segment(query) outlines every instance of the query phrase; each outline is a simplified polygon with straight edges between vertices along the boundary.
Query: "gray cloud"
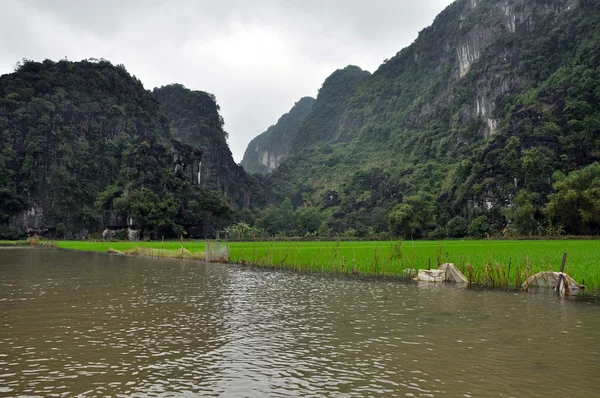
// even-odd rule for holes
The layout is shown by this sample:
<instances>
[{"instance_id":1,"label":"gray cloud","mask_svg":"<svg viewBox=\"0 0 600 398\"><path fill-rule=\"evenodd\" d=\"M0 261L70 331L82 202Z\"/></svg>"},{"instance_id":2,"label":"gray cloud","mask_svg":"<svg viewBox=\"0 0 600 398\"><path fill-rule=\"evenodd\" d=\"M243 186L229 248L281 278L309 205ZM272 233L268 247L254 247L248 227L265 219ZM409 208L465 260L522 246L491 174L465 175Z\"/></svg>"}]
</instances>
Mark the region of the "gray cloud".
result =
<instances>
[{"instance_id":1,"label":"gray cloud","mask_svg":"<svg viewBox=\"0 0 600 398\"><path fill-rule=\"evenodd\" d=\"M12 72L16 62L23 58L38 60L68 58L74 60L93 57L110 59L115 64L122 63L149 88L176 82L193 89L207 91L216 95L230 136L229 143L235 158L239 162L249 141L269 127L302 96L316 96L321 83L336 69L353 64L372 71L384 60L412 42L421 29L431 24L434 18L452 0L424 0L417 2L410 0L305 0L225 0L220 2L199 0L0 0L0 49L0 74Z\"/></svg>"}]
</instances>

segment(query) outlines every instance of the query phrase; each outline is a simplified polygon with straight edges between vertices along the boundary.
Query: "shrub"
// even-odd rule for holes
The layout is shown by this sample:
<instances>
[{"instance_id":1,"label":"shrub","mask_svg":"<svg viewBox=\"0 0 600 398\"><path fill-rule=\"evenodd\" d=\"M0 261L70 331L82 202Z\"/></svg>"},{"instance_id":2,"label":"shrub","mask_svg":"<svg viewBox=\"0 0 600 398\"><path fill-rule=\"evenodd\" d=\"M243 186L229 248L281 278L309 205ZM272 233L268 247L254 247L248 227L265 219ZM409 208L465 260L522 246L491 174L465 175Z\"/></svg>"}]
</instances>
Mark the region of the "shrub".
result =
<instances>
[{"instance_id":1,"label":"shrub","mask_svg":"<svg viewBox=\"0 0 600 398\"><path fill-rule=\"evenodd\" d=\"M469 229L469 233L472 237L476 237L481 238L487 236L490 230L489 223L487 217L483 216L479 216L472 221Z\"/></svg>"},{"instance_id":2,"label":"shrub","mask_svg":"<svg viewBox=\"0 0 600 398\"><path fill-rule=\"evenodd\" d=\"M67 229L64 223L58 223L56 226L55 233L56 237L60 238L64 238L65 237L67 233Z\"/></svg>"},{"instance_id":3,"label":"shrub","mask_svg":"<svg viewBox=\"0 0 600 398\"><path fill-rule=\"evenodd\" d=\"M466 236L469 232L469 225L468 220L460 216L457 216L450 220L446 225L447 235L452 238L461 238Z\"/></svg>"},{"instance_id":4,"label":"shrub","mask_svg":"<svg viewBox=\"0 0 600 398\"><path fill-rule=\"evenodd\" d=\"M0 239L9 240L18 240L24 238L24 234L21 229L13 227L5 226L0 226Z\"/></svg>"}]
</instances>

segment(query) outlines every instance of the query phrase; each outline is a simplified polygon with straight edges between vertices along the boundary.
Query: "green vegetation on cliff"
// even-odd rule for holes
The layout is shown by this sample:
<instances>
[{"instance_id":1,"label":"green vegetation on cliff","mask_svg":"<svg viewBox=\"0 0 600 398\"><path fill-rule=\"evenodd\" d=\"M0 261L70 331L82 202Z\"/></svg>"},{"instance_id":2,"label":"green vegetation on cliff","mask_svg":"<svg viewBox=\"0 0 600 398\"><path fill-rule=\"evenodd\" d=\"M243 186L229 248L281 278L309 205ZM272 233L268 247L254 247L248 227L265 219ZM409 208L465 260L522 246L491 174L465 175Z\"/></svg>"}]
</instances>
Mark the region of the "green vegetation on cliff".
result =
<instances>
[{"instance_id":1,"label":"green vegetation on cliff","mask_svg":"<svg viewBox=\"0 0 600 398\"><path fill-rule=\"evenodd\" d=\"M166 113L168 118L171 132L175 138L203 152L202 162L199 168L200 187L210 190L219 192L229 200L234 208L239 211L246 210L261 198L262 189L257 181L245 173L242 167L234 162L230 149L227 143L228 134L223 130L223 120L219 113L219 108L213 95L204 92L190 90L178 83L153 89L153 93Z\"/></svg>"},{"instance_id":2,"label":"green vegetation on cliff","mask_svg":"<svg viewBox=\"0 0 600 398\"><path fill-rule=\"evenodd\" d=\"M596 175L600 158L600 6L596 1L558 0L477 1L458 0L441 13L430 28L424 29L413 44L382 64L372 75L352 67L337 71L325 81L313 108L294 139L290 158L268 177L275 204L289 197L295 208L318 208L324 225L320 230L362 236L382 232L417 238L443 238L507 233L523 235L600 234L598 179Z\"/></svg>"},{"instance_id":3,"label":"green vegetation on cliff","mask_svg":"<svg viewBox=\"0 0 600 398\"><path fill-rule=\"evenodd\" d=\"M106 227L127 228L131 224L143 234L174 236L189 228L197 230L198 235L210 234L226 225L233 218L232 209L219 194L200 188L189 173L193 160L200 161L201 153L171 139L169 121L161 109L159 101L120 65L116 66L105 60L93 60L77 62L47 60L41 63L25 60L14 73L0 77L0 228L6 236L28 229L32 232L48 232L55 235L72 236L98 231ZM174 155L189 162L174 162Z\"/></svg>"}]
</instances>

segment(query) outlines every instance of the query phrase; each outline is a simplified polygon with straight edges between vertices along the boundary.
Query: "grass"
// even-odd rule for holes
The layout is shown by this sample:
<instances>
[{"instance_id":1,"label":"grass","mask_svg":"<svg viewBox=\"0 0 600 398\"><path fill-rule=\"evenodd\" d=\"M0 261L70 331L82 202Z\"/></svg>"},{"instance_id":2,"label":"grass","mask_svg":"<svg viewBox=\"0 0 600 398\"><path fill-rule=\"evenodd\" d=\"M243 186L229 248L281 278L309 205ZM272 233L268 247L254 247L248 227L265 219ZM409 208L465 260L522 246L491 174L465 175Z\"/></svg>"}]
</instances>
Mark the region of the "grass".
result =
<instances>
[{"instance_id":1,"label":"grass","mask_svg":"<svg viewBox=\"0 0 600 398\"><path fill-rule=\"evenodd\" d=\"M580 282L584 281L589 287L600 288L600 241L500 241L382 242L272 243L236 243L231 246L233 260L278 268L291 268L299 272L328 272L377 276L402 277L405 269L416 269L437 268L438 264L449 262L455 263L458 267L473 284L491 287L512 287L520 285L528 276L543 270L559 271L562 260L563 253L568 253L566 272Z\"/></svg>"},{"instance_id":2,"label":"grass","mask_svg":"<svg viewBox=\"0 0 600 398\"><path fill-rule=\"evenodd\" d=\"M14 241L0 240L0 246L15 246L22 245L26 245L29 243L25 240L18 241Z\"/></svg>"},{"instance_id":3,"label":"grass","mask_svg":"<svg viewBox=\"0 0 600 398\"><path fill-rule=\"evenodd\" d=\"M568 253L566 272L592 289L600 289L600 240L530 241L434 241L356 242L234 242L230 244L232 262L256 265L269 268L288 269L298 272L321 272L353 275L376 276L402 278L406 269L437 268L438 264L449 262L455 263L472 284L493 288L517 287L529 276L540 271L560 269L563 253ZM181 249L181 241L155 242L113 242L55 241L59 248L105 252L110 248L122 251L138 246L170 250ZM205 251L205 241L185 241L183 246L192 252Z\"/></svg>"}]
</instances>

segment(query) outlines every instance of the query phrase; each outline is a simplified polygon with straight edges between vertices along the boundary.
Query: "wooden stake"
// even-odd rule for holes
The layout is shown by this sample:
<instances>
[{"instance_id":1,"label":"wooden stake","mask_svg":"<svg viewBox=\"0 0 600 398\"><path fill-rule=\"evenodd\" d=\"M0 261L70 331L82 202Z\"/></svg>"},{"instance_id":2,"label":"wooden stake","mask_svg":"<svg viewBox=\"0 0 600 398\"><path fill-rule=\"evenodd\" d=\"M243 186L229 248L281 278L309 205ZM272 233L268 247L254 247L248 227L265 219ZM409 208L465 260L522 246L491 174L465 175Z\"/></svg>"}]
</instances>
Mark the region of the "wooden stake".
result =
<instances>
[{"instance_id":1,"label":"wooden stake","mask_svg":"<svg viewBox=\"0 0 600 398\"><path fill-rule=\"evenodd\" d=\"M509 261L508 271L507 280L507 291L509 290L510 280L510 275L512 260L512 258L510 258Z\"/></svg>"},{"instance_id":2,"label":"wooden stake","mask_svg":"<svg viewBox=\"0 0 600 398\"><path fill-rule=\"evenodd\" d=\"M557 295L560 295L560 290L561 284L564 278L563 275L566 265L567 257L567 253L565 253L564 252L562 265L560 270L560 274L557 285Z\"/></svg>"}]
</instances>

